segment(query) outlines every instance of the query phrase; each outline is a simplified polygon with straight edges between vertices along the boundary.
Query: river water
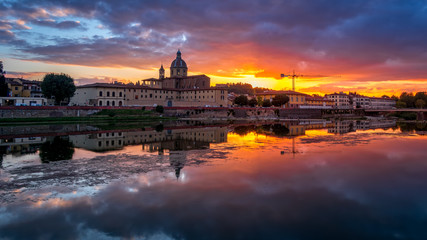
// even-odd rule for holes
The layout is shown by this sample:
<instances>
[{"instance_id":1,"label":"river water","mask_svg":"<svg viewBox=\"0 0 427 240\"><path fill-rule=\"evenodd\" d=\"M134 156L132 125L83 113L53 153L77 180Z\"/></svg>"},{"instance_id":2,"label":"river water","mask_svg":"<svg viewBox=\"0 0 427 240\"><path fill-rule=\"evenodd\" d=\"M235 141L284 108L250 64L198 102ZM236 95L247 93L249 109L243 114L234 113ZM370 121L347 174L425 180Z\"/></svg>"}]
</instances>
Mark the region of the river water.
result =
<instances>
[{"instance_id":1,"label":"river water","mask_svg":"<svg viewBox=\"0 0 427 240\"><path fill-rule=\"evenodd\" d=\"M179 122L155 124L83 125L68 125L1 127L0 142L1 167L0 172L0 239L243 239L427 239L427 140L425 123L411 124L386 121L208 123L198 122Z\"/></svg>"}]
</instances>

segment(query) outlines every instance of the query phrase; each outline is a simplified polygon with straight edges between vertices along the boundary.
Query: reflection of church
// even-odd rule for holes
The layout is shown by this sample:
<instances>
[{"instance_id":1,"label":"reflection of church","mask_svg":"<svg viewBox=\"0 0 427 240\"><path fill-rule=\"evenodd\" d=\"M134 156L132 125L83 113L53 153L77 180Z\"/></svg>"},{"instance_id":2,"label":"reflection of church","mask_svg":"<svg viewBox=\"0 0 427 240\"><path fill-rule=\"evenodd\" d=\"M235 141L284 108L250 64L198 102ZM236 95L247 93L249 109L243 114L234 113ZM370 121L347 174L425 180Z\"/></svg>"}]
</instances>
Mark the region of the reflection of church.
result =
<instances>
[{"instance_id":1,"label":"reflection of church","mask_svg":"<svg viewBox=\"0 0 427 240\"><path fill-rule=\"evenodd\" d=\"M210 127L208 128L192 128L157 131L154 129L142 131L116 132L113 131L109 132L97 133L82 135L76 135L70 136L70 139L73 143L75 147L82 148L92 151L100 152L121 149L126 146L131 145L142 145L142 150L146 152L157 152L162 155L165 151L177 151L209 148L209 144L212 143L227 142L227 133L228 131L226 127Z\"/></svg>"},{"instance_id":2,"label":"reflection of church","mask_svg":"<svg viewBox=\"0 0 427 240\"><path fill-rule=\"evenodd\" d=\"M83 135L69 136L75 147L82 148L93 151L101 152L121 149L129 145L141 145L141 150L146 152L153 153L157 152L160 155L168 154L170 166L174 168L176 177L179 178L181 170L187 162L187 151L195 149L209 149L211 143L219 143L227 141L228 127L211 127L207 128L196 128L178 129L158 131L154 130L123 132L112 132L98 133Z\"/></svg>"}]
</instances>

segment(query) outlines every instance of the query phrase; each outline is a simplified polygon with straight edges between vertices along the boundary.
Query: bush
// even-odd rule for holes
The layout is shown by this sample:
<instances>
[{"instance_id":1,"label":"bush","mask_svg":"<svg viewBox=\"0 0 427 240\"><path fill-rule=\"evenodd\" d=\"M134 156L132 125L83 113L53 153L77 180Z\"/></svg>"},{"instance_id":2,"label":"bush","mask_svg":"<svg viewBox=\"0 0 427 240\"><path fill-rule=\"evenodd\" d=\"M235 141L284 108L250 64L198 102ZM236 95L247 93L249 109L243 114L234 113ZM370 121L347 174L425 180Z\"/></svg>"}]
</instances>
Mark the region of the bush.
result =
<instances>
[{"instance_id":1,"label":"bush","mask_svg":"<svg viewBox=\"0 0 427 240\"><path fill-rule=\"evenodd\" d=\"M160 105L157 105L155 109L156 112L160 113L164 113L164 107Z\"/></svg>"},{"instance_id":2,"label":"bush","mask_svg":"<svg viewBox=\"0 0 427 240\"><path fill-rule=\"evenodd\" d=\"M272 105L270 101L270 100L267 99L263 101L262 106L263 107L271 107Z\"/></svg>"}]
</instances>

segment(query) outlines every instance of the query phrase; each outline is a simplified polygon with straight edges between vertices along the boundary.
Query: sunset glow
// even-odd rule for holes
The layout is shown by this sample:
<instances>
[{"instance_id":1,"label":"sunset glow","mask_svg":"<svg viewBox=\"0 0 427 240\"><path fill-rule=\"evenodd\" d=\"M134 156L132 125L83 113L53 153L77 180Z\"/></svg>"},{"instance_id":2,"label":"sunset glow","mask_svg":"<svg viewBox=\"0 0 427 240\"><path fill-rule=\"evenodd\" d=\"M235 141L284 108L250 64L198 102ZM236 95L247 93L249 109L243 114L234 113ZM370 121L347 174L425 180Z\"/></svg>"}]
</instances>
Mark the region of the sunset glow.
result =
<instances>
[{"instance_id":1,"label":"sunset glow","mask_svg":"<svg viewBox=\"0 0 427 240\"><path fill-rule=\"evenodd\" d=\"M425 1L351 1L300 1L192 1L186 0L173 3L158 1L145 1L123 0L120 4L97 1L23 1L8 0L0 2L0 54L8 77L21 77L29 79L40 79L48 72L63 72L72 76L79 85L88 83L117 81L132 82L158 76L158 69L162 63L168 76L168 67L180 48L189 68L189 75L206 74L211 78L212 85L219 83L249 83L256 87L264 87L278 90L291 88L290 78L279 79L281 73L288 74L294 71L307 77L297 78L296 90L310 94L321 94L339 91L351 91L372 96L397 95L404 91L414 92L427 90L427 46L425 40L427 36L427 6Z\"/></svg>"}]
</instances>

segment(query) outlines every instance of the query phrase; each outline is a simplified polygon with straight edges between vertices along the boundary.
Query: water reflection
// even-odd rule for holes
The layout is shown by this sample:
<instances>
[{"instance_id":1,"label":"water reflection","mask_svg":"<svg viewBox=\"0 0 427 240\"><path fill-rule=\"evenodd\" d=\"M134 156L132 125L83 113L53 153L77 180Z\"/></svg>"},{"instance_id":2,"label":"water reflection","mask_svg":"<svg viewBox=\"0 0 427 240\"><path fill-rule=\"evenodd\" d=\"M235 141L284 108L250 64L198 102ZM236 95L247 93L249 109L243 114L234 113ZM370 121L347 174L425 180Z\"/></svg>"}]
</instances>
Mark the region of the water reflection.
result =
<instances>
[{"instance_id":1,"label":"water reflection","mask_svg":"<svg viewBox=\"0 0 427 240\"><path fill-rule=\"evenodd\" d=\"M39 155L42 162L45 163L56 161L64 160L68 160L72 158L74 151L74 144L69 141L67 137L61 137L57 136L52 139L50 139L41 145L39 151Z\"/></svg>"},{"instance_id":2,"label":"water reflection","mask_svg":"<svg viewBox=\"0 0 427 240\"><path fill-rule=\"evenodd\" d=\"M40 142L26 142L17 138L2 140L2 151L10 163L2 170L0 180L0 238L15 239L95 239L118 238L167 239L426 239L427 235L424 229L427 223L427 180L427 153L425 149L426 137L422 135L426 125L398 127L395 122L334 121L310 122L293 122L235 123L231 125L180 127L154 127L106 130L101 129L62 137L48 136L40 138ZM14 167L13 160L41 156L55 151L72 160L28 165L24 167ZM13 145L28 149L31 145L35 150L19 152ZM286 154L298 152L293 159Z\"/></svg>"}]
</instances>

